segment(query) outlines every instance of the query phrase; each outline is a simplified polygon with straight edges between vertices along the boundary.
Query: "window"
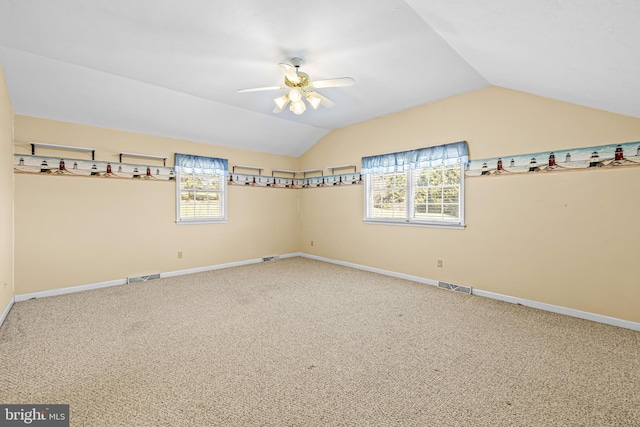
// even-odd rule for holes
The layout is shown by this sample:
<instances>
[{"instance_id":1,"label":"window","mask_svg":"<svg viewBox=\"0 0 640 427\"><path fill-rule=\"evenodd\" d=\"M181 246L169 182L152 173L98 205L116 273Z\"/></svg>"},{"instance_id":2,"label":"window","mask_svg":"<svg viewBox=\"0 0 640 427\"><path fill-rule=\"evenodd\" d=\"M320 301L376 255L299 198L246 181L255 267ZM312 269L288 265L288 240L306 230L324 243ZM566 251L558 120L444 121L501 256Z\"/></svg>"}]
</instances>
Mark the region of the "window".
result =
<instances>
[{"instance_id":1,"label":"window","mask_svg":"<svg viewBox=\"0 0 640 427\"><path fill-rule=\"evenodd\" d=\"M362 167L365 183L365 222L380 223L411 224L451 227L464 227L464 166L468 160L466 141L440 146L362 158Z\"/></svg>"},{"instance_id":2,"label":"window","mask_svg":"<svg viewBox=\"0 0 640 427\"><path fill-rule=\"evenodd\" d=\"M219 222L226 221L226 177L228 170L228 161L224 159L188 155L176 153L175 162L177 189L177 223L186 223Z\"/></svg>"}]
</instances>

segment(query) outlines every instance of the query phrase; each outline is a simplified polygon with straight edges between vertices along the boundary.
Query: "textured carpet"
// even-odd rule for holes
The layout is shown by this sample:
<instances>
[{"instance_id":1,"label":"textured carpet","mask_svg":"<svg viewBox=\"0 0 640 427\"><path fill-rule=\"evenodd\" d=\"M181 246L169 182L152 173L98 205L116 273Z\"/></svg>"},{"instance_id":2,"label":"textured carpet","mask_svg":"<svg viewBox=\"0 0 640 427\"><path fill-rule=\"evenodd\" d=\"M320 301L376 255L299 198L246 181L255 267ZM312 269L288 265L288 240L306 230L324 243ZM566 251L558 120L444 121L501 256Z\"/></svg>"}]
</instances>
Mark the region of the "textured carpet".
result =
<instances>
[{"instance_id":1,"label":"textured carpet","mask_svg":"<svg viewBox=\"0 0 640 427\"><path fill-rule=\"evenodd\" d=\"M316 425L513 426L640 426L640 333L344 267L302 258L294 258L16 303L0 330L0 403L69 403L72 425L101 426L312 426Z\"/></svg>"}]
</instances>

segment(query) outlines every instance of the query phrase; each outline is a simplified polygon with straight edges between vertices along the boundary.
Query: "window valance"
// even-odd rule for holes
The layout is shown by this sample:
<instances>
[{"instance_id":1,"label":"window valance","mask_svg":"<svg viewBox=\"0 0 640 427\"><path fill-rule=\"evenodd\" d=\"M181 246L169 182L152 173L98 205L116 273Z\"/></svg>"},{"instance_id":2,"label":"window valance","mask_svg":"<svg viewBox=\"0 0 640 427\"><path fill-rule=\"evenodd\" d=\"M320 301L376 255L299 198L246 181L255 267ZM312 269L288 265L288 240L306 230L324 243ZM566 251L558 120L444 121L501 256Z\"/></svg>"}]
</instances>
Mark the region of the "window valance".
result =
<instances>
[{"instance_id":1,"label":"window valance","mask_svg":"<svg viewBox=\"0 0 640 427\"><path fill-rule=\"evenodd\" d=\"M201 156L175 153L175 166L176 168L180 167L183 172L190 173L228 174L228 160L226 159Z\"/></svg>"},{"instance_id":2,"label":"window valance","mask_svg":"<svg viewBox=\"0 0 640 427\"><path fill-rule=\"evenodd\" d=\"M450 165L464 163L468 163L468 149L466 140L459 142L436 146L380 155L364 157L362 159L362 174L379 173L385 173L430 167L441 165Z\"/></svg>"}]
</instances>

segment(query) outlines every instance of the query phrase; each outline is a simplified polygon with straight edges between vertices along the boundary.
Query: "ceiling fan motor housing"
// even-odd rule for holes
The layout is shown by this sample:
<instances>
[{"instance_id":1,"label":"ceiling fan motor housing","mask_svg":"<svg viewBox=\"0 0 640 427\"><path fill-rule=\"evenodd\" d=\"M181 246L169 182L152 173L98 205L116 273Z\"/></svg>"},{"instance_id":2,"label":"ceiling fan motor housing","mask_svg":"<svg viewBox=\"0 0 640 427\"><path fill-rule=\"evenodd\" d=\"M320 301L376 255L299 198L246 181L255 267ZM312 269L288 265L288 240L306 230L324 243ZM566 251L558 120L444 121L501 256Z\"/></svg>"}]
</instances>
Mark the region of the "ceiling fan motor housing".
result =
<instances>
[{"instance_id":1,"label":"ceiling fan motor housing","mask_svg":"<svg viewBox=\"0 0 640 427\"><path fill-rule=\"evenodd\" d=\"M304 63L303 59L295 57L293 58L291 58L291 64L297 68L298 68L304 64Z\"/></svg>"},{"instance_id":2,"label":"ceiling fan motor housing","mask_svg":"<svg viewBox=\"0 0 640 427\"><path fill-rule=\"evenodd\" d=\"M302 88L306 87L309 83L309 76L305 73L301 72L297 72L299 78L299 82L294 82L290 81L286 76L285 79L285 85L292 88Z\"/></svg>"}]
</instances>

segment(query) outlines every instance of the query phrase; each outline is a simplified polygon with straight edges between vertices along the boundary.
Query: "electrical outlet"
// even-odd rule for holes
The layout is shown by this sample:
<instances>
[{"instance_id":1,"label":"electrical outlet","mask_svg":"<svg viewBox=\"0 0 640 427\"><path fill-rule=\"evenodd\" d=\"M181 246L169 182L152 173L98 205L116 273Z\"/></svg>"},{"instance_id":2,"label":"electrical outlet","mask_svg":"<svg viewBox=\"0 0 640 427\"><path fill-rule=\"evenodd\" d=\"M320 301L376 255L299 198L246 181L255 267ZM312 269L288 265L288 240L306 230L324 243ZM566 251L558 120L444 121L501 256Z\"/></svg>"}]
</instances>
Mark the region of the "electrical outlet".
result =
<instances>
[{"instance_id":1,"label":"electrical outlet","mask_svg":"<svg viewBox=\"0 0 640 427\"><path fill-rule=\"evenodd\" d=\"M443 260L437 260L437 266L438 268L442 268L443 266Z\"/></svg>"},{"instance_id":2,"label":"electrical outlet","mask_svg":"<svg viewBox=\"0 0 640 427\"><path fill-rule=\"evenodd\" d=\"M314 242L315 241L311 240L310 245L313 246L314 246Z\"/></svg>"},{"instance_id":3,"label":"electrical outlet","mask_svg":"<svg viewBox=\"0 0 640 427\"><path fill-rule=\"evenodd\" d=\"M177 257L179 258L183 258L183 253L182 251L178 251L178 253Z\"/></svg>"}]
</instances>

